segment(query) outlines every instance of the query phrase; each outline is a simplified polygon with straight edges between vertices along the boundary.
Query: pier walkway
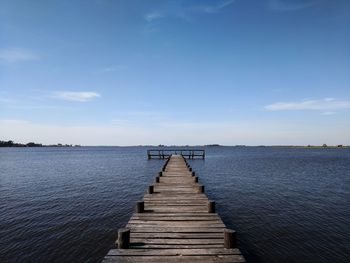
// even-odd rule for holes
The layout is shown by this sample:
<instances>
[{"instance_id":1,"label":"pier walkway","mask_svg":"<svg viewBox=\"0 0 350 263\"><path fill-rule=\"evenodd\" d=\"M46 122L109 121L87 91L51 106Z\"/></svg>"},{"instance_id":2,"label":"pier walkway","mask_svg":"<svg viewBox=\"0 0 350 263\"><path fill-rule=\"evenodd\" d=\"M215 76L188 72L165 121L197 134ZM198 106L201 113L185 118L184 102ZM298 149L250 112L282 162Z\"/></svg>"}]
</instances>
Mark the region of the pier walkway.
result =
<instances>
[{"instance_id":1,"label":"pier walkway","mask_svg":"<svg viewBox=\"0 0 350 263\"><path fill-rule=\"evenodd\" d=\"M110 250L103 260L104 263L111 262L228 262L246 262L236 246L235 231L227 229L219 216L215 211L215 202L209 200L204 193L204 186L198 183L198 178L181 155L172 155L166 162L162 170L155 179L155 183L148 187L147 193L143 196L143 201L137 202L136 209L125 228L119 230L116 248Z\"/></svg>"}]
</instances>

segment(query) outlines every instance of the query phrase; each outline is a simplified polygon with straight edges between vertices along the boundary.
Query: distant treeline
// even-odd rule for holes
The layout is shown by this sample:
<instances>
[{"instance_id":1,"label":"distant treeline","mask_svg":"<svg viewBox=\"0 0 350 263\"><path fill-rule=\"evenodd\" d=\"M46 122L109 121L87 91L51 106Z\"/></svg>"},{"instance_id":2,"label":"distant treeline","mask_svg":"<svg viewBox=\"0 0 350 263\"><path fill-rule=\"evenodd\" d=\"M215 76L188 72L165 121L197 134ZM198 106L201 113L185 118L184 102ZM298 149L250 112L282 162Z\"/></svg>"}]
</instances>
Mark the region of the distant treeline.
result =
<instances>
[{"instance_id":1,"label":"distant treeline","mask_svg":"<svg viewBox=\"0 0 350 263\"><path fill-rule=\"evenodd\" d=\"M38 143L31 142L24 144L20 143L16 143L11 140L7 141L0 141L0 147L71 147L74 145L64 144L60 144L49 145L45 145ZM80 145L76 145L74 146L78 146Z\"/></svg>"}]
</instances>

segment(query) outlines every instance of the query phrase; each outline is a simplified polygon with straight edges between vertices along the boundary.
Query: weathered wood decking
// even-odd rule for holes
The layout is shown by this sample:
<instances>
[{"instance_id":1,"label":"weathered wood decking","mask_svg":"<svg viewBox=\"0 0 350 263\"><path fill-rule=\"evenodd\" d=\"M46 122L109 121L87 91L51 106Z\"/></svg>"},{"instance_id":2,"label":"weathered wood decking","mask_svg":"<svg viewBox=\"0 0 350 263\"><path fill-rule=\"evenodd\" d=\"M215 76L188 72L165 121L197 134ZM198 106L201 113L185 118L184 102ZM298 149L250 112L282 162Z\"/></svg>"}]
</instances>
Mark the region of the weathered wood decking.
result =
<instances>
[{"instance_id":1,"label":"weathered wood decking","mask_svg":"<svg viewBox=\"0 0 350 263\"><path fill-rule=\"evenodd\" d=\"M148 187L148 192L144 195L143 202L138 202L136 212L132 216L124 229L119 231L117 248L111 249L102 262L203 262L246 262L239 250L235 246L235 232L226 229L220 217L215 212L215 202L209 201L204 192L204 187L198 183L198 178L187 165L182 156L178 155L172 155L155 180L155 185Z\"/></svg>"}]
</instances>

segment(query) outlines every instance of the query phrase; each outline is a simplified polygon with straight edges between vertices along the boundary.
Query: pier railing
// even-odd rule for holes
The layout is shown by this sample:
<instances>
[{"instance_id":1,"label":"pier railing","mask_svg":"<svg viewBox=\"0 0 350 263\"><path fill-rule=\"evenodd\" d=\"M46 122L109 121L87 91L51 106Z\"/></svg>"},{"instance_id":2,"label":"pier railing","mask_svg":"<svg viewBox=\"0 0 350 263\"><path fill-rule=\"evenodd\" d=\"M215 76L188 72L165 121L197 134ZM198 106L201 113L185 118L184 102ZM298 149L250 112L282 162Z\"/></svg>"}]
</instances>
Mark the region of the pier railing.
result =
<instances>
[{"instance_id":1,"label":"pier railing","mask_svg":"<svg viewBox=\"0 0 350 263\"><path fill-rule=\"evenodd\" d=\"M181 155L185 158L190 159L204 159L205 157L205 150L201 149L148 149L147 152L148 159L165 159L169 158L172 154L177 154Z\"/></svg>"}]
</instances>

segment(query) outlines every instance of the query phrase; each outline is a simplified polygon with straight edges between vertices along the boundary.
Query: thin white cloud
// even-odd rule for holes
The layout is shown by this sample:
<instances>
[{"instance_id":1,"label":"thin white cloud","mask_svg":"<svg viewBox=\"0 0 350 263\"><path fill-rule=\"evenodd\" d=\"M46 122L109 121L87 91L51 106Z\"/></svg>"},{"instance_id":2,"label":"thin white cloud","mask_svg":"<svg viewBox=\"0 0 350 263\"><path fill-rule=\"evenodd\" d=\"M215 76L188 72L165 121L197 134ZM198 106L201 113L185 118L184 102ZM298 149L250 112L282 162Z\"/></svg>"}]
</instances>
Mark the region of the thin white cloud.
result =
<instances>
[{"instance_id":1,"label":"thin white cloud","mask_svg":"<svg viewBox=\"0 0 350 263\"><path fill-rule=\"evenodd\" d=\"M112 67L107 67L100 70L103 72L111 72L116 71L116 69Z\"/></svg>"},{"instance_id":2,"label":"thin white cloud","mask_svg":"<svg viewBox=\"0 0 350 263\"><path fill-rule=\"evenodd\" d=\"M336 112L332 111L327 111L322 113L321 114L321 115L330 116L336 114Z\"/></svg>"},{"instance_id":3,"label":"thin white cloud","mask_svg":"<svg viewBox=\"0 0 350 263\"><path fill-rule=\"evenodd\" d=\"M50 110L61 109L59 110L72 109L69 107L65 107L53 105L43 104L39 103L42 102L46 102L47 104L47 96L43 96L37 95L39 96L24 96L20 98L13 99L9 97L0 97L0 107L5 108L9 110L22 110L26 111L31 110Z\"/></svg>"},{"instance_id":4,"label":"thin white cloud","mask_svg":"<svg viewBox=\"0 0 350 263\"><path fill-rule=\"evenodd\" d=\"M145 30L146 33L151 33L157 31L159 25L158 20L169 17L190 21L193 15L200 14L212 14L220 12L223 9L229 6L235 2L235 0L223 0L214 2L210 5L203 5L198 4L194 5L186 5L186 1L170 2L164 7L160 10L153 11L144 15L144 18L147 22Z\"/></svg>"},{"instance_id":5,"label":"thin white cloud","mask_svg":"<svg viewBox=\"0 0 350 263\"><path fill-rule=\"evenodd\" d=\"M165 14L159 11L152 11L154 12L147 13L144 17L144 18L147 22L151 22L157 19L161 19L161 18L165 17Z\"/></svg>"},{"instance_id":6,"label":"thin white cloud","mask_svg":"<svg viewBox=\"0 0 350 263\"><path fill-rule=\"evenodd\" d=\"M308 8L317 4L321 1L319 0L293 0L268 0L268 6L270 10L279 12L292 11Z\"/></svg>"},{"instance_id":7,"label":"thin white cloud","mask_svg":"<svg viewBox=\"0 0 350 263\"><path fill-rule=\"evenodd\" d=\"M25 111L32 110L58 110L56 109L62 110L66 110L73 109L70 107L55 106L51 105L35 105L31 104L27 105L20 104L22 105L12 105L8 107L9 109L20 110L27 110Z\"/></svg>"},{"instance_id":8,"label":"thin white cloud","mask_svg":"<svg viewBox=\"0 0 350 263\"><path fill-rule=\"evenodd\" d=\"M7 62L13 63L18 62L28 61L39 60L40 58L38 55L28 50L15 48L10 48L12 49L8 49L0 50L0 60Z\"/></svg>"},{"instance_id":9,"label":"thin white cloud","mask_svg":"<svg viewBox=\"0 0 350 263\"><path fill-rule=\"evenodd\" d=\"M53 93L53 97L59 99L70 101L85 102L90 101L101 96L99 93L93 92L84 92L66 91L58 91Z\"/></svg>"},{"instance_id":10,"label":"thin white cloud","mask_svg":"<svg viewBox=\"0 0 350 263\"><path fill-rule=\"evenodd\" d=\"M103 72L114 72L122 70L127 69L127 66L123 65L117 65L119 66L114 66L102 68L100 71Z\"/></svg>"},{"instance_id":11,"label":"thin white cloud","mask_svg":"<svg viewBox=\"0 0 350 263\"><path fill-rule=\"evenodd\" d=\"M339 100L332 98L323 98L325 99L317 100L307 100L299 102L279 102L265 106L264 108L267 110L271 111L292 110L329 110L349 109L350 107L350 101L348 100Z\"/></svg>"},{"instance_id":12,"label":"thin white cloud","mask_svg":"<svg viewBox=\"0 0 350 263\"><path fill-rule=\"evenodd\" d=\"M25 120L17 119L0 119L0 123L5 124L11 125L12 124L28 124L29 122Z\"/></svg>"},{"instance_id":13,"label":"thin white cloud","mask_svg":"<svg viewBox=\"0 0 350 263\"><path fill-rule=\"evenodd\" d=\"M205 13L211 14L212 13L217 13L221 11L224 8L228 6L229 6L235 2L235 0L228 0L224 1L219 1L217 4L213 5L208 5L195 7L194 9L196 9Z\"/></svg>"}]
</instances>

